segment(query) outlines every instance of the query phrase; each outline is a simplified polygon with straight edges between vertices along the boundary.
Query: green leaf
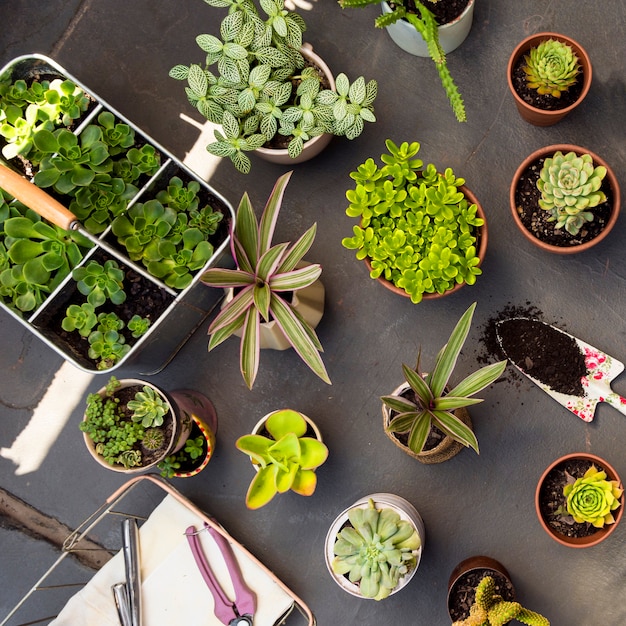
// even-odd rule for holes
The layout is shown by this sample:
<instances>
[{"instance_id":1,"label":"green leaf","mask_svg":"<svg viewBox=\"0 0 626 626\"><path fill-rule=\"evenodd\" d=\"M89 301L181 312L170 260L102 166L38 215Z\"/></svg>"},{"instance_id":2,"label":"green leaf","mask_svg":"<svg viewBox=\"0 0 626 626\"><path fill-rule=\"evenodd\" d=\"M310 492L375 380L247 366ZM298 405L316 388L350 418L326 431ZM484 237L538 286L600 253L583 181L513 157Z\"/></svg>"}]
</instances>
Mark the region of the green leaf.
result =
<instances>
[{"instance_id":1,"label":"green leaf","mask_svg":"<svg viewBox=\"0 0 626 626\"><path fill-rule=\"evenodd\" d=\"M409 435L408 442L408 446L413 452L418 453L422 451L431 428L431 414L425 411L415 419Z\"/></svg>"},{"instance_id":2,"label":"green leaf","mask_svg":"<svg viewBox=\"0 0 626 626\"><path fill-rule=\"evenodd\" d=\"M433 414L441 430L447 433L453 438L467 447L472 447L479 454L478 443L476 437L472 430L453 414L443 411L434 411Z\"/></svg>"},{"instance_id":3,"label":"green leaf","mask_svg":"<svg viewBox=\"0 0 626 626\"><path fill-rule=\"evenodd\" d=\"M240 367L242 375L249 389L252 389L253 384L257 374L260 355L260 319L259 312L252 306L247 312L243 327L240 349Z\"/></svg>"},{"instance_id":4,"label":"green leaf","mask_svg":"<svg viewBox=\"0 0 626 626\"><path fill-rule=\"evenodd\" d=\"M270 286L273 291L295 291L307 287L316 281L321 274L322 270L319 265L315 264L281 274L274 274L270 280Z\"/></svg>"},{"instance_id":5,"label":"green leaf","mask_svg":"<svg viewBox=\"0 0 626 626\"><path fill-rule=\"evenodd\" d=\"M289 172L279 177L274 186L265 207L262 215L258 232L259 240L258 254L262 255L270 248L285 189L290 179L292 172Z\"/></svg>"},{"instance_id":6,"label":"green leaf","mask_svg":"<svg viewBox=\"0 0 626 626\"><path fill-rule=\"evenodd\" d=\"M507 360L491 364L482 368L468 376L449 392L449 396L461 396L466 397L474 394L496 381L503 373L507 364Z\"/></svg>"},{"instance_id":7,"label":"green leaf","mask_svg":"<svg viewBox=\"0 0 626 626\"><path fill-rule=\"evenodd\" d=\"M279 469L277 465L272 464L260 469L256 474L249 487L246 497L246 506L251 509L257 509L268 503L277 494L276 479Z\"/></svg>"},{"instance_id":8,"label":"green leaf","mask_svg":"<svg viewBox=\"0 0 626 626\"><path fill-rule=\"evenodd\" d=\"M292 247L284 258L277 272L282 273L289 271L295 268L309 250L313 243L316 235L317 227L315 222L298 240Z\"/></svg>"}]
</instances>

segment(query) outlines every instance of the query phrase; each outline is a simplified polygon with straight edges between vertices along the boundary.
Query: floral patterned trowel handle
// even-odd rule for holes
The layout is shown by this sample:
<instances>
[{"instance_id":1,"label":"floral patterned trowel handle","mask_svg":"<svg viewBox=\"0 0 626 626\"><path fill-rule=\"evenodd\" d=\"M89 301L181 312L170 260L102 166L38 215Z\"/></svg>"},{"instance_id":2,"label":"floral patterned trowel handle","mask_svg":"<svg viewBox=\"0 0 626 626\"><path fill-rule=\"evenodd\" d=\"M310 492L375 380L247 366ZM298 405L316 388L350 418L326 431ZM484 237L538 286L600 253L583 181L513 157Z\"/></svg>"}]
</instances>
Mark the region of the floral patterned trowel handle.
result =
<instances>
[{"instance_id":1,"label":"floral patterned trowel handle","mask_svg":"<svg viewBox=\"0 0 626 626\"><path fill-rule=\"evenodd\" d=\"M574 341L578 346L583 356L587 372L580 380L584 395L572 395L556 391L545 383L531 375L524 369L524 364L515 362L507 352L506 340L499 328L502 324L513 323L517 320L531 321L526 318L514 318L496 323L496 334L501 347L507 357L516 368L562 405L584 421L589 422L593 420L598 402L606 402L626 416L626 399L613 391L610 385L611 381L624 371L624 364L583 341L555 327L536 320L531 320L536 324L541 324L561 333ZM555 357L554 367L558 369L568 367L567 363L560 361Z\"/></svg>"}]
</instances>

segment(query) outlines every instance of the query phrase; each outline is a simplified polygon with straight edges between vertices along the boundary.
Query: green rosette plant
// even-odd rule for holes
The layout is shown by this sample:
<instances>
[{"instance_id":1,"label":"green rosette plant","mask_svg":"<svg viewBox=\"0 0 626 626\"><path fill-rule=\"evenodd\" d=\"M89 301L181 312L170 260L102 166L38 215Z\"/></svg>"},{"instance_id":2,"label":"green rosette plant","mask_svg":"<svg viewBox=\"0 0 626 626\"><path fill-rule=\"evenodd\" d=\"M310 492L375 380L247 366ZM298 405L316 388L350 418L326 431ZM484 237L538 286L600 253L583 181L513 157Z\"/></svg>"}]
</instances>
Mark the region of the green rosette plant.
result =
<instances>
[{"instance_id":1,"label":"green rosette plant","mask_svg":"<svg viewBox=\"0 0 626 626\"><path fill-rule=\"evenodd\" d=\"M201 281L209 286L234 289L234 298L224 306L209 327L209 352L241 328L240 370L247 385L251 390L258 370L260 355L260 322L275 320L287 339L307 366L324 381L331 383L319 353L323 349L315 332L283 296L309 286L317 280L322 270L319 264L299 264L312 245L316 234L316 223L312 226L290 247L289 243L271 245L285 189L292 172L288 172L278 179L272 191L259 221L245 192L238 207L235 221L231 228L231 250L237 269L210 268L201 276Z\"/></svg>"},{"instance_id":2,"label":"green rosette plant","mask_svg":"<svg viewBox=\"0 0 626 626\"><path fill-rule=\"evenodd\" d=\"M471 397L497 380L505 370L506 361L497 362L483 367L469 375L451 389L447 387L470 329L476 303L473 303L458 321L447 342L438 355L434 367L428 375L420 371L420 355L415 370L403 364L404 377L415 395L415 402L402 396L382 396L381 401L395 413L386 429L392 433L408 433L408 447L417 454L422 452L432 426L435 425L446 435L479 453L477 438L473 431L454 414L454 410L482 402L483 400Z\"/></svg>"},{"instance_id":3,"label":"green rosette plant","mask_svg":"<svg viewBox=\"0 0 626 626\"><path fill-rule=\"evenodd\" d=\"M542 615L523 607L516 601L505 601L500 595L495 592L495 582L492 576L484 576L476 587L475 599L470 610L470 614L467 618L454 622L452 626L504 626L512 620L531 626L550 626L549 620Z\"/></svg>"},{"instance_id":4,"label":"green rosette plant","mask_svg":"<svg viewBox=\"0 0 626 626\"><path fill-rule=\"evenodd\" d=\"M110 259L101 264L91 259L86 265L73 269L72 276L76 282L79 292L87 297L87 302L95 307L101 306L108 300L117 305L121 304L127 299L123 288L124 272L115 260Z\"/></svg>"},{"instance_id":5,"label":"green rosette plant","mask_svg":"<svg viewBox=\"0 0 626 626\"><path fill-rule=\"evenodd\" d=\"M594 217L593 212L589 210L606 201L606 194L600 189L607 172L604 166L594 167L593 158L587 153L579 155L572 151L564 155L560 150L551 157L546 158L536 184L541 194L539 206L551 214L549 221L555 222L555 229L563 228L572 235L576 235L585 223L593 221Z\"/></svg>"},{"instance_id":6,"label":"green rosette plant","mask_svg":"<svg viewBox=\"0 0 626 626\"><path fill-rule=\"evenodd\" d=\"M615 522L612 512L616 510L621 504L620 499L624 491L619 485L619 480L607 480L607 473L593 465L585 472L584 476L564 486L563 493L566 498L567 511L577 523L589 523L598 528L603 528L605 524L611 524Z\"/></svg>"},{"instance_id":7,"label":"green rosette plant","mask_svg":"<svg viewBox=\"0 0 626 626\"><path fill-rule=\"evenodd\" d=\"M307 423L301 414L288 408L273 413L269 416L264 425L270 437L258 434L251 434L240 437L236 442L236 447L249 456L254 464L259 466L256 474L249 487L246 497L246 506L251 509L258 509L271 501L276 494L291 490L300 495L309 496L314 493L317 483L316 469L324 463L328 456L328 449L325 444L313 437L306 437Z\"/></svg>"},{"instance_id":8,"label":"green rosette plant","mask_svg":"<svg viewBox=\"0 0 626 626\"><path fill-rule=\"evenodd\" d=\"M146 428L163 425L164 417L170 410L170 406L167 400L157 391L150 386L144 385L142 391L136 393L134 399L129 401L127 404L128 409L132 411L132 421L139 422Z\"/></svg>"},{"instance_id":9,"label":"green rosette plant","mask_svg":"<svg viewBox=\"0 0 626 626\"><path fill-rule=\"evenodd\" d=\"M525 56L525 64L523 69L526 75L526 83L529 88L534 89L541 95L550 95L557 98L577 82L577 78L581 70L579 60L572 48L567 44L554 39L549 39L542 42L537 46L530 49L529 54Z\"/></svg>"},{"instance_id":10,"label":"green rosette plant","mask_svg":"<svg viewBox=\"0 0 626 626\"><path fill-rule=\"evenodd\" d=\"M340 530L333 548L335 556L331 565L334 572L340 575L347 575L350 581L359 585L360 592L363 597L381 600L387 597L398 586L400 579L416 567L416 554L421 545L421 540L417 531L409 521L402 520L397 512L389 508L377 509L371 498L367 508L354 508L348 512L349 525Z\"/></svg>"},{"instance_id":11,"label":"green rosette plant","mask_svg":"<svg viewBox=\"0 0 626 626\"><path fill-rule=\"evenodd\" d=\"M95 307L87 302L80 305L72 304L67 308L65 316L61 324L63 330L70 332L77 330L82 337L88 337L99 321L95 313Z\"/></svg>"}]
</instances>

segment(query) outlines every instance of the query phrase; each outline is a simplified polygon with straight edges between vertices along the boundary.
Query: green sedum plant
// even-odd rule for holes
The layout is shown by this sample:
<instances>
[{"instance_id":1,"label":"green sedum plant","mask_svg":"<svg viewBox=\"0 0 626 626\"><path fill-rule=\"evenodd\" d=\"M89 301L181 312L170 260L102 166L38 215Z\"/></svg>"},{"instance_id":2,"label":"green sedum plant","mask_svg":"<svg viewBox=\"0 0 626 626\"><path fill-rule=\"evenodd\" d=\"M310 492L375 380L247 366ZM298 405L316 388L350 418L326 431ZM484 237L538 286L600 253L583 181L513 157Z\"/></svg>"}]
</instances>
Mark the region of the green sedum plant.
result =
<instances>
[{"instance_id":1,"label":"green sedum plant","mask_svg":"<svg viewBox=\"0 0 626 626\"><path fill-rule=\"evenodd\" d=\"M212 287L232 288L235 294L209 326L209 352L237 331L241 331L240 369L247 386L252 388L258 369L260 354L260 322L274 320L306 365L323 380L331 383L319 353L323 349L315 332L283 296L312 285L322 272L319 264L299 264L312 245L316 232L316 224L312 225L291 247L289 243L271 244L282 202L284 191L292 172L288 172L278 178L259 221L245 192L238 207L235 221L231 228L231 250L237 269L210 268L201 276L201 281Z\"/></svg>"},{"instance_id":2,"label":"green sedum plant","mask_svg":"<svg viewBox=\"0 0 626 626\"><path fill-rule=\"evenodd\" d=\"M551 157L546 158L536 184L541 193L539 206L551 214L549 221L555 222L555 229L563 228L572 235L576 235L585 223L593 221L595 215L589 210L606 201L606 196L601 189L602 182L608 172L604 166L594 167L592 156L588 154L578 155L572 151L564 155L560 150Z\"/></svg>"},{"instance_id":3,"label":"green sedum plant","mask_svg":"<svg viewBox=\"0 0 626 626\"><path fill-rule=\"evenodd\" d=\"M98 322L98 318L95 312L94 306L88 303L84 303L80 305L72 304L66 309L66 314L61 324L63 330L70 332L77 330L81 336L88 337Z\"/></svg>"},{"instance_id":4,"label":"green sedum plant","mask_svg":"<svg viewBox=\"0 0 626 626\"><path fill-rule=\"evenodd\" d=\"M221 125L222 131L215 130L216 142L209 144L206 149L217 156L229 158L240 172L248 173L252 165L246 153L263 146L279 135L288 139L288 156L295 158L300 155L306 141L325 132L354 139L363 131L365 122L375 122L373 103L377 94L377 82L358 77L352 84L343 72L337 76L335 89L323 88L318 70L307 64L300 50L306 25L300 15L285 10L283 0L260 0L261 12L253 0L204 0L212 7L228 8L228 13L221 23L219 38L205 33L196 38L197 44L206 55L204 64L177 65L169 71L172 78L188 82L185 90L189 102L211 122Z\"/></svg>"},{"instance_id":5,"label":"green sedum plant","mask_svg":"<svg viewBox=\"0 0 626 626\"><path fill-rule=\"evenodd\" d=\"M123 303L126 299L126 295L123 289L124 272L115 260L110 259L101 264L94 260L89 261L86 265L75 268L72 273L72 277L77 283L77 287L81 294L87 296L87 302L95 307L101 306L108 300L117 305Z\"/></svg>"},{"instance_id":6,"label":"green sedum plant","mask_svg":"<svg viewBox=\"0 0 626 626\"><path fill-rule=\"evenodd\" d=\"M475 600L470 610L470 614L467 618L454 622L452 626L503 626L514 620L529 626L550 626L549 620L540 614L522 607L518 602L506 601L496 593L494 579L490 576L485 576L478 584L476 588Z\"/></svg>"},{"instance_id":7,"label":"green sedum plant","mask_svg":"<svg viewBox=\"0 0 626 626\"><path fill-rule=\"evenodd\" d=\"M577 78L581 70L579 60L572 48L567 44L555 39L547 39L529 50L529 54L525 56L525 64L523 68L526 75L526 82L528 87L537 90L540 95L548 95L558 98L566 91L577 82Z\"/></svg>"},{"instance_id":8,"label":"green sedum plant","mask_svg":"<svg viewBox=\"0 0 626 626\"><path fill-rule=\"evenodd\" d=\"M444 89L456 118L460 122L466 121L466 113L463 100L448 69L446 55L439 42L438 24L434 15L428 8L426 4L417 0L395 0L389 4L391 11L376 18L375 23L376 28L384 28L404 19L410 23L422 37L427 45L429 55L434 63ZM338 0L341 8L361 8L376 4L380 4L380 0ZM431 0L433 3L446 0Z\"/></svg>"},{"instance_id":9,"label":"green sedum plant","mask_svg":"<svg viewBox=\"0 0 626 626\"><path fill-rule=\"evenodd\" d=\"M450 167L440 174L432 163L423 168L423 161L415 158L421 145L417 142L397 144L388 139L386 143L388 153L380 156L384 165L380 168L371 157L349 175L357 184L345 194L350 203L346 211L347 216L360 218L360 224L353 227L353 236L342 240L342 246L356 251L357 260L369 259L371 266L370 276L375 279L381 277L402 289L410 296L413 303L419 303L425 293L443 293L462 283L473 285L481 272L476 248L478 231L485 221L477 215L477 205L469 202L459 188L466 181L456 177Z\"/></svg>"},{"instance_id":10,"label":"green sedum plant","mask_svg":"<svg viewBox=\"0 0 626 626\"><path fill-rule=\"evenodd\" d=\"M408 447L417 454L422 452L432 426L436 425L443 433L466 446L472 448L478 453L478 443L474 432L454 414L454 410L481 402L482 400L471 397L497 380L506 368L506 361L497 362L481 368L468 376L450 390L448 384L470 329L476 303L473 303L465 312L457 323L447 342L438 355L434 367L428 375L420 371L420 355L415 370L403 364L403 370L405 378L415 396L415 401L401 396L384 396L380 399L395 414L386 428L390 433L408 433Z\"/></svg>"},{"instance_id":11,"label":"green sedum plant","mask_svg":"<svg viewBox=\"0 0 626 626\"><path fill-rule=\"evenodd\" d=\"M352 508L348 514L349 524L338 533L334 547L335 556L332 562L332 570L339 575L347 575L350 581L359 585L360 592L363 597L381 600L387 597L398 585L402 577L416 567L416 554L421 545L421 540L417 531L409 521L402 520L397 512L390 508L377 509L371 498L367 508Z\"/></svg>"},{"instance_id":12,"label":"green sedum plant","mask_svg":"<svg viewBox=\"0 0 626 626\"><path fill-rule=\"evenodd\" d=\"M606 472L592 465L583 476L564 486L563 493L566 498L567 511L577 523L589 523L598 528L602 528L606 524L611 524L615 522L613 513L621 504L620 499L623 493L618 480L607 480Z\"/></svg>"},{"instance_id":13,"label":"green sedum plant","mask_svg":"<svg viewBox=\"0 0 626 626\"><path fill-rule=\"evenodd\" d=\"M142 391L135 393L135 398L127 403L128 409L132 411L132 421L139 422L146 428L163 425L164 417L170 410L168 401L156 390L150 386L144 385Z\"/></svg>"},{"instance_id":14,"label":"green sedum plant","mask_svg":"<svg viewBox=\"0 0 626 626\"><path fill-rule=\"evenodd\" d=\"M89 358L96 361L96 366L98 370L104 370L110 368L123 358L129 352L131 347L127 344L124 336L115 330L109 330L104 332L97 330L89 334L88 339L89 346L88 353Z\"/></svg>"},{"instance_id":15,"label":"green sedum plant","mask_svg":"<svg viewBox=\"0 0 626 626\"><path fill-rule=\"evenodd\" d=\"M314 493L317 483L315 470L325 462L328 456L328 450L325 444L317 439L305 436L307 429L307 422L301 414L293 410L285 409L271 413L264 426L270 437L258 434L251 434L240 437L236 442L236 447L249 456L254 464L259 466L256 474L249 487L246 497L246 506L251 509L257 509L267 504L278 493L285 493L291 489L300 495L309 496Z\"/></svg>"},{"instance_id":16,"label":"green sedum plant","mask_svg":"<svg viewBox=\"0 0 626 626\"><path fill-rule=\"evenodd\" d=\"M151 324L151 320L148 318L143 318L136 314L128 321L127 326L128 330L131 331L132 338L138 338L144 335L148 330Z\"/></svg>"}]
</instances>

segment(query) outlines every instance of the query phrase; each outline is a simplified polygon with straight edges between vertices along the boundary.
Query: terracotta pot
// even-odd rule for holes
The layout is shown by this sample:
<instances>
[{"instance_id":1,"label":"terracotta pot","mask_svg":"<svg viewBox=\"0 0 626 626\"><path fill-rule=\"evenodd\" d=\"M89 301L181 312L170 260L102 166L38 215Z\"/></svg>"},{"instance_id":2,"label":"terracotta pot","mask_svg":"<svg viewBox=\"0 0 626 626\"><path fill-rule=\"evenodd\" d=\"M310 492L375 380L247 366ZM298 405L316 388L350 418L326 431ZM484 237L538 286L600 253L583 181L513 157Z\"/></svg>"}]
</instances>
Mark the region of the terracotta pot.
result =
<instances>
[{"instance_id":1,"label":"terracotta pot","mask_svg":"<svg viewBox=\"0 0 626 626\"><path fill-rule=\"evenodd\" d=\"M601 468L607 473L607 480L617 480L622 488L621 480L615 468L603 459L590 453L581 452L561 456L548 466L538 481L535 493L535 508L540 524L547 534L559 544L573 548L583 548L596 545L613 533L621 520L624 510L624 494L621 498L621 505L612 513L616 521L612 524L606 525L595 533L586 537L569 537L556 531L544 518L540 506L540 498L543 484L548 474L559 465L571 459L581 459L593 463L596 467Z\"/></svg>"},{"instance_id":2,"label":"terracotta pot","mask_svg":"<svg viewBox=\"0 0 626 626\"><path fill-rule=\"evenodd\" d=\"M521 117L526 121L537 126L549 126L557 123L577 107L584 99L589 91L592 80L592 68L590 59L585 49L574 40L564 35L551 32L542 32L528 37L521 41L513 51L509 59L507 70L507 80L509 88ZM554 39L567 44L573 49L578 58L582 69L583 85L582 91L578 99L570 106L557 110L543 110L529 104L520 97L514 88L512 78L513 71L519 59L528 53L530 49L549 39Z\"/></svg>"},{"instance_id":3,"label":"terracotta pot","mask_svg":"<svg viewBox=\"0 0 626 626\"><path fill-rule=\"evenodd\" d=\"M473 20L474 0L470 0L462 13L453 21L438 27L438 36L440 45L446 54L451 52L461 45L470 32ZM422 57L429 57L428 47L420 33L407 20L401 20L385 28L394 42L402 49L411 54ZM384 1L381 4L382 14L389 14L391 10L388 3Z\"/></svg>"},{"instance_id":4,"label":"terracotta pot","mask_svg":"<svg viewBox=\"0 0 626 626\"><path fill-rule=\"evenodd\" d=\"M621 197L619 183L613 170L604 159L595 153L585 148L571 144L554 144L537 150L530 154L518 167L513 177L510 188L509 197L510 208L514 220L521 233L531 242L545 251L563 255L579 253L587 250L602 241L612 230L619 216L621 205ZM596 238L584 243L567 247L554 245L543 242L526 229L519 216L515 196L521 175L530 165L538 159L551 156L555 151L560 151L565 154L572 151L578 154L588 153L592 158L596 166L603 165L607 170L605 180L609 182L613 196L613 210L611 216L604 229Z\"/></svg>"},{"instance_id":5,"label":"terracotta pot","mask_svg":"<svg viewBox=\"0 0 626 626\"><path fill-rule=\"evenodd\" d=\"M407 446L402 443L395 435L387 430L387 428L391 420L391 409L384 404L382 406L383 426L386 436L399 448L404 452L413 458L424 464L437 464L448 460L457 455L465 446L451 437L447 436L436 446L429 450L418 453L416 453ZM471 418L469 412L464 408L460 408L453 412L468 427L472 428ZM411 387L405 382L395 389L391 395L400 396Z\"/></svg>"},{"instance_id":6,"label":"terracotta pot","mask_svg":"<svg viewBox=\"0 0 626 626\"><path fill-rule=\"evenodd\" d=\"M330 142L333 136L331 133L324 133L313 138L306 142L300 155L294 159L290 157L287 149L279 149L260 147L253 152L264 160L272 163L289 165L294 164L298 164L309 160L316 156L326 148ZM335 89L335 83L333 75L326 63L313 50L312 46L307 43L300 48L300 52L305 59L321 69L330 84L330 89Z\"/></svg>"},{"instance_id":7,"label":"terracotta pot","mask_svg":"<svg viewBox=\"0 0 626 626\"><path fill-rule=\"evenodd\" d=\"M478 241L478 252L479 261L478 268L481 265L486 255L488 240L488 226L485 213L481 205L473 192L463 185L458 188L467 199L469 203L477 205L477 213L484 221L483 226L479 228ZM454 287L446 291L442 294L436 293L424 293L421 300L435 300L450 295L459 291L467 283L457 283ZM379 276L376 280L384 287L396 294L410 299L410 295L403 289L398 287L393 283L387 280L383 276ZM371 273L372 267L369 257L365 257L364 262L368 269Z\"/></svg>"},{"instance_id":8,"label":"terracotta pot","mask_svg":"<svg viewBox=\"0 0 626 626\"><path fill-rule=\"evenodd\" d=\"M402 519L410 522L416 530L420 538L421 545L416 554L416 566L400 579L399 583L390 595L393 595L405 587L410 581L419 567L425 540L425 528L422 518L412 504L403 498L394 494L386 493L375 493L361 498L338 515L332 523L326 536L324 549L326 566L332 578L343 590L356 597L366 599L361 595L358 584L350 582L346 576L337 574L332 570L332 562L334 558L334 547L338 533L348 520L348 513L355 508L368 508L370 498L374 501L377 509L390 508L396 511Z\"/></svg>"}]
</instances>

